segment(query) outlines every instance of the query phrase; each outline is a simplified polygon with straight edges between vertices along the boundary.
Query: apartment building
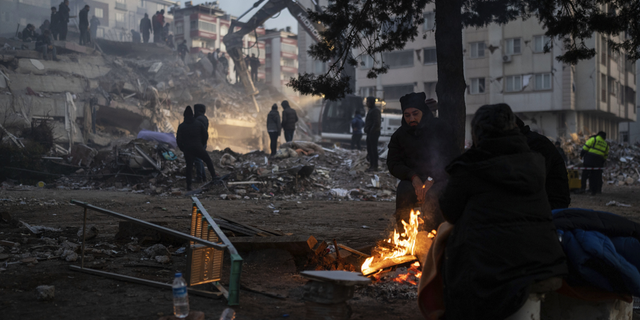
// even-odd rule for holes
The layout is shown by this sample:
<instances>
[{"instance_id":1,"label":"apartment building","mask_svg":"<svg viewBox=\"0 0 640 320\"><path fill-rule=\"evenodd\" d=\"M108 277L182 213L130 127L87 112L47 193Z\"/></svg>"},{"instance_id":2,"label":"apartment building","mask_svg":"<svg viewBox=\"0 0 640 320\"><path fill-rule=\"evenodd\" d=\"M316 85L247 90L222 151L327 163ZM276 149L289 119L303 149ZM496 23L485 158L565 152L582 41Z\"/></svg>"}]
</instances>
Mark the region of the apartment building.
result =
<instances>
[{"instance_id":1,"label":"apartment building","mask_svg":"<svg viewBox=\"0 0 640 320\"><path fill-rule=\"evenodd\" d=\"M587 40L587 46L597 49L597 56L573 66L558 62L555 57L562 53L562 42L557 39L550 39L544 35L545 30L536 19L518 20L502 25L492 24L483 28L466 28L463 33L465 74L467 86L465 97L467 109L467 137L470 141L470 122L476 110L484 104L508 103L515 113L536 131L549 137L558 137L577 132L590 134L605 130L611 139L618 139L619 123L637 120L635 104L636 88L635 64L626 60L624 56L611 51L607 44L608 37L597 34ZM437 80L437 60L435 52L435 15L432 4L425 9L423 30L426 34L426 40L421 37L406 45L404 49L387 53L377 57L362 57L356 75L357 93L362 96L372 95L384 99L388 108L400 108L398 98L407 93L424 91L429 98L436 98L435 87ZM374 79L366 79L366 73L380 58L391 67L389 72ZM545 47L550 47L550 52L545 53Z\"/></svg>"},{"instance_id":2,"label":"apartment building","mask_svg":"<svg viewBox=\"0 0 640 320\"><path fill-rule=\"evenodd\" d=\"M213 2L196 5L192 5L188 1L184 8L176 8L172 11L175 19L175 37L176 44L186 40L192 54L196 54L200 53L205 54L211 53L219 48L222 52L226 52L226 48L222 40L224 36L228 33L232 20L237 18L228 14L218 6L217 2ZM262 38L266 33L264 27L258 27L255 31L247 35L243 39L243 50L245 55L255 54L260 59L261 65L258 74L258 79L264 81L265 77L265 42ZM233 82L236 80L233 60L229 58L230 70L229 78ZM237 26L235 30L240 30Z\"/></svg>"},{"instance_id":3,"label":"apartment building","mask_svg":"<svg viewBox=\"0 0 640 320\"><path fill-rule=\"evenodd\" d=\"M0 35L7 36L14 36L17 30L22 31L28 23L35 25L37 29L44 21L50 19L50 8L52 5L53 1L49 0L0 0Z\"/></svg>"},{"instance_id":4,"label":"apartment building","mask_svg":"<svg viewBox=\"0 0 640 320\"><path fill-rule=\"evenodd\" d=\"M265 35L261 38L265 43L265 70L266 82L279 90L289 97L296 99L300 95L287 85L291 77L296 78L298 75L298 46L297 35L291 32L291 30L288 26L286 30L267 30Z\"/></svg>"}]
</instances>

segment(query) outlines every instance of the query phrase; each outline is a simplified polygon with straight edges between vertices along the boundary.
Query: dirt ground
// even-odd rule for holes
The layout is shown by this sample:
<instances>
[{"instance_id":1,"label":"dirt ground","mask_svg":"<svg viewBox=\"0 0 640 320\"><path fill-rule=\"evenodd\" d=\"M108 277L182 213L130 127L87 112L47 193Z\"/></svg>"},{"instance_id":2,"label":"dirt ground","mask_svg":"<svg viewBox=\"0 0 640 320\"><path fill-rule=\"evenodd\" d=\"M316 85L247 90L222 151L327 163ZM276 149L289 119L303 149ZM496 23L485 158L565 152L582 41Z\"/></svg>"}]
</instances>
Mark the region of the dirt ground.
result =
<instances>
[{"instance_id":1,"label":"dirt ground","mask_svg":"<svg viewBox=\"0 0 640 320\"><path fill-rule=\"evenodd\" d=\"M34 265L8 264L12 259L1 261L0 282L0 313L3 319L153 319L172 314L172 291L70 271L69 265L79 265L81 261L69 262L59 259L43 260ZM395 202L371 201L314 201L220 200L215 194L205 194L198 197L212 215L220 214L250 225L261 226L288 234L301 235L312 235L319 240L337 239L341 243L356 248L372 245L387 236ZM33 225L62 228L62 235L77 243L76 229L82 226L82 208L68 204L71 199L83 201L121 213L149 221L165 222L172 228L188 234L191 200L187 197L163 197L121 192L37 189L28 191L0 190L0 212L8 212L12 218ZM278 299L245 290L240 292L240 305L233 308L237 313L237 319L304 319L303 286L307 281L298 274L299 268L286 256L265 257L258 254L244 255L242 282L248 288L286 297ZM174 255L172 264L163 265L149 261L140 261L140 254L124 253L120 247L114 247L114 255L95 255L94 260L86 262L90 267L168 283L176 270L184 271L184 257ZM605 186L602 196L573 195L571 206L613 212L640 223L640 188ZM378 300L357 293L349 303L353 311L352 319L422 319L415 300ZM25 229L0 223L0 239L21 243L21 255L30 250L33 257L38 250L47 250L40 237L29 234ZM87 223L96 226L100 232L97 238L86 242L95 248L108 248L118 230L118 219L90 211ZM205 298L191 295L190 300L191 309L205 312L207 319L217 319L226 307L226 300ZM55 285L55 298L51 301L38 301L35 287L41 285ZM604 206L611 200L631 205L631 207ZM228 260L222 283L228 276ZM11 249L5 246L3 254L9 254Z\"/></svg>"}]
</instances>

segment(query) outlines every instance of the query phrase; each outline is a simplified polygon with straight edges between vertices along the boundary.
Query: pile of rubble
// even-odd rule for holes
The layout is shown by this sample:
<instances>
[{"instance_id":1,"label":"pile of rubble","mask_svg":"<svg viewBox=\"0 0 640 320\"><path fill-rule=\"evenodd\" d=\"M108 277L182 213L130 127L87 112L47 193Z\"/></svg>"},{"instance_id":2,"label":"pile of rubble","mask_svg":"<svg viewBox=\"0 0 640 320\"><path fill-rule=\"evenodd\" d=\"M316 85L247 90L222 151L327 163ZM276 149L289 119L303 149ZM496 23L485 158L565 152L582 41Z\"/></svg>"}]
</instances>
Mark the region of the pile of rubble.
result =
<instances>
[{"instance_id":1,"label":"pile of rubble","mask_svg":"<svg viewBox=\"0 0 640 320\"><path fill-rule=\"evenodd\" d=\"M608 139L609 149L609 156L604 168L603 176L604 180L609 184L621 186L626 185L640 185L640 145L636 144L632 145L625 143L619 143ZM584 166L580 157L580 153L586 141L590 137L580 134L572 134L570 139L565 139L562 142L562 147L566 154L569 161L568 168Z\"/></svg>"}]
</instances>

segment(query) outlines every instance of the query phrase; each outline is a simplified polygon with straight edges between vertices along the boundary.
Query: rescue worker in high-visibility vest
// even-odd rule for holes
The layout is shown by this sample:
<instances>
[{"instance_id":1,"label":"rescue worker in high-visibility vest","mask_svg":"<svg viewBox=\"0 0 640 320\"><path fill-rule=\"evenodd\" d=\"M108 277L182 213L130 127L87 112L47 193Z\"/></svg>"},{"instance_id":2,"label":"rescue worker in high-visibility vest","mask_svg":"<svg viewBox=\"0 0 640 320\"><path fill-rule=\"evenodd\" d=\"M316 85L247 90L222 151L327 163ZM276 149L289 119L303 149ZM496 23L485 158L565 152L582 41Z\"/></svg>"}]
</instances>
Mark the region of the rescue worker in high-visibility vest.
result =
<instances>
[{"instance_id":1,"label":"rescue worker in high-visibility vest","mask_svg":"<svg viewBox=\"0 0 640 320\"><path fill-rule=\"evenodd\" d=\"M606 133L601 131L598 134L588 139L583 148L581 155L584 159L583 166L589 168L603 168L609 153L609 147L606 141ZM602 169L597 170L583 169L582 173L581 190L585 192L587 179L589 180L589 190L591 194L602 193Z\"/></svg>"}]
</instances>

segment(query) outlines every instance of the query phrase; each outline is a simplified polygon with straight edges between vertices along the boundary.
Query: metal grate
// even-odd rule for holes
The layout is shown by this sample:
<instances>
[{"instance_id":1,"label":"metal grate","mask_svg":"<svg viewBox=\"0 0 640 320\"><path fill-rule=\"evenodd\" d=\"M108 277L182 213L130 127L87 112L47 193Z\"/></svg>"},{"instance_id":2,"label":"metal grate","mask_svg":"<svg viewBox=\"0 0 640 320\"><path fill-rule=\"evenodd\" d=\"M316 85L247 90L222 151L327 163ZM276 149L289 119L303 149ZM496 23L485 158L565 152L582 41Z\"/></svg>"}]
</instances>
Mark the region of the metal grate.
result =
<instances>
[{"instance_id":1,"label":"metal grate","mask_svg":"<svg viewBox=\"0 0 640 320\"><path fill-rule=\"evenodd\" d=\"M188 286L196 285L219 281L221 278L222 267L224 255L224 251L217 249L197 244L191 240L187 255L188 262L187 277ZM196 206L193 205L191 227L190 232L192 236L215 243L219 243L220 239Z\"/></svg>"}]
</instances>

